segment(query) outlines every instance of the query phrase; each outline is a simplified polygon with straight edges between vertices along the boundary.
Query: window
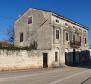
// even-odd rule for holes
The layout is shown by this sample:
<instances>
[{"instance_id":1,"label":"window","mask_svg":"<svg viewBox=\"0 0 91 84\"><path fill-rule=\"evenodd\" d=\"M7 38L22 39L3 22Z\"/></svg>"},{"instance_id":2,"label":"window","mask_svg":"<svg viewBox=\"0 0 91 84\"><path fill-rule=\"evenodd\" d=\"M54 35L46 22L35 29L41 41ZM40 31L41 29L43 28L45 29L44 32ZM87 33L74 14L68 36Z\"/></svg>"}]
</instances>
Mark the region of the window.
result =
<instances>
[{"instance_id":1,"label":"window","mask_svg":"<svg viewBox=\"0 0 91 84\"><path fill-rule=\"evenodd\" d=\"M56 39L59 39L59 30L56 30Z\"/></svg>"},{"instance_id":2,"label":"window","mask_svg":"<svg viewBox=\"0 0 91 84\"><path fill-rule=\"evenodd\" d=\"M85 45L87 43L87 39L85 37Z\"/></svg>"},{"instance_id":3,"label":"window","mask_svg":"<svg viewBox=\"0 0 91 84\"><path fill-rule=\"evenodd\" d=\"M66 24L65 22L65 26L68 26L67 22Z\"/></svg>"},{"instance_id":4,"label":"window","mask_svg":"<svg viewBox=\"0 0 91 84\"><path fill-rule=\"evenodd\" d=\"M28 17L28 24L31 24L32 22L32 17Z\"/></svg>"},{"instance_id":5,"label":"window","mask_svg":"<svg viewBox=\"0 0 91 84\"><path fill-rule=\"evenodd\" d=\"M68 36L69 36L67 31L66 34L66 39L68 42L69 38Z\"/></svg>"},{"instance_id":6,"label":"window","mask_svg":"<svg viewBox=\"0 0 91 84\"><path fill-rule=\"evenodd\" d=\"M80 27L79 30L81 31Z\"/></svg>"},{"instance_id":7,"label":"window","mask_svg":"<svg viewBox=\"0 0 91 84\"><path fill-rule=\"evenodd\" d=\"M58 60L58 52L55 52L55 62L59 61Z\"/></svg>"},{"instance_id":8,"label":"window","mask_svg":"<svg viewBox=\"0 0 91 84\"><path fill-rule=\"evenodd\" d=\"M23 32L21 32L20 35L20 42L23 42Z\"/></svg>"},{"instance_id":9,"label":"window","mask_svg":"<svg viewBox=\"0 0 91 84\"><path fill-rule=\"evenodd\" d=\"M75 26L72 27L75 28Z\"/></svg>"},{"instance_id":10,"label":"window","mask_svg":"<svg viewBox=\"0 0 91 84\"><path fill-rule=\"evenodd\" d=\"M80 44L81 42L81 35L80 37Z\"/></svg>"},{"instance_id":11,"label":"window","mask_svg":"<svg viewBox=\"0 0 91 84\"><path fill-rule=\"evenodd\" d=\"M85 30L84 32L86 32Z\"/></svg>"},{"instance_id":12,"label":"window","mask_svg":"<svg viewBox=\"0 0 91 84\"><path fill-rule=\"evenodd\" d=\"M59 23L59 20L56 20L57 23Z\"/></svg>"},{"instance_id":13,"label":"window","mask_svg":"<svg viewBox=\"0 0 91 84\"><path fill-rule=\"evenodd\" d=\"M73 35L73 42L75 42L75 35Z\"/></svg>"}]
</instances>

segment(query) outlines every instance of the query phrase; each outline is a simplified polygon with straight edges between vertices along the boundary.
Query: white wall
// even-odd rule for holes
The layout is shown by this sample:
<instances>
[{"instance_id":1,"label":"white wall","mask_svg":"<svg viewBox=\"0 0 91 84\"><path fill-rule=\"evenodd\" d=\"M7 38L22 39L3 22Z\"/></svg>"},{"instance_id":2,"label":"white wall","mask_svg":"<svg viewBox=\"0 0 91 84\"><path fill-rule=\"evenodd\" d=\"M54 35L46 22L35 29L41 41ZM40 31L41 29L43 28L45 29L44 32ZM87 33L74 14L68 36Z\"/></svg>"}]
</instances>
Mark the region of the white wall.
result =
<instances>
[{"instance_id":1,"label":"white wall","mask_svg":"<svg viewBox=\"0 0 91 84\"><path fill-rule=\"evenodd\" d=\"M18 51L14 51L0 50L0 70L13 70L11 69L15 70L18 69L22 69L37 68L41 68L43 65L43 58L42 53L39 52L41 51L36 50L38 51L28 51L24 50Z\"/></svg>"},{"instance_id":2,"label":"white wall","mask_svg":"<svg viewBox=\"0 0 91 84\"><path fill-rule=\"evenodd\" d=\"M23 69L38 68L43 68L43 53L48 53L48 67L52 67L56 66L55 63L55 51L51 50L31 50L33 51L22 50L18 51L20 50L0 50L0 71L7 70L12 70ZM59 61L58 62L59 64ZM57 65L58 67L58 64Z\"/></svg>"}]
</instances>

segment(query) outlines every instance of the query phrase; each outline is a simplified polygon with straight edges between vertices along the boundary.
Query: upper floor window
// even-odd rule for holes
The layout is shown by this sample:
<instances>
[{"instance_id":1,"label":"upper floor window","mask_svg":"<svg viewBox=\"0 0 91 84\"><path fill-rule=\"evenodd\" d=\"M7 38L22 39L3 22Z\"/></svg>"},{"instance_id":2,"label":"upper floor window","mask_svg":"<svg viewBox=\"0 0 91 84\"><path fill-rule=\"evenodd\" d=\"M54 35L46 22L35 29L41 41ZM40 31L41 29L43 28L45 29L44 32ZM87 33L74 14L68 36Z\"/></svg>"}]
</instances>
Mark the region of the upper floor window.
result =
<instances>
[{"instance_id":1,"label":"upper floor window","mask_svg":"<svg viewBox=\"0 0 91 84\"><path fill-rule=\"evenodd\" d=\"M66 33L66 41L70 40L69 39L69 35L67 31Z\"/></svg>"},{"instance_id":2,"label":"upper floor window","mask_svg":"<svg viewBox=\"0 0 91 84\"><path fill-rule=\"evenodd\" d=\"M59 23L59 20L56 19L56 22Z\"/></svg>"},{"instance_id":3,"label":"upper floor window","mask_svg":"<svg viewBox=\"0 0 91 84\"><path fill-rule=\"evenodd\" d=\"M81 42L81 35L80 37L80 44Z\"/></svg>"},{"instance_id":4,"label":"upper floor window","mask_svg":"<svg viewBox=\"0 0 91 84\"><path fill-rule=\"evenodd\" d=\"M75 38L76 39L74 34L73 37L73 42L75 42Z\"/></svg>"},{"instance_id":5,"label":"upper floor window","mask_svg":"<svg viewBox=\"0 0 91 84\"><path fill-rule=\"evenodd\" d=\"M87 39L85 37L85 45L87 43Z\"/></svg>"},{"instance_id":6,"label":"upper floor window","mask_svg":"<svg viewBox=\"0 0 91 84\"><path fill-rule=\"evenodd\" d=\"M32 22L32 17L28 17L28 24L31 24Z\"/></svg>"},{"instance_id":7,"label":"upper floor window","mask_svg":"<svg viewBox=\"0 0 91 84\"><path fill-rule=\"evenodd\" d=\"M59 30L56 30L56 39L59 39Z\"/></svg>"},{"instance_id":8,"label":"upper floor window","mask_svg":"<svg viewBox=\"0 0 91 84\"><path fill-rule=\"evenodd\" d=\"M73 28L76 28L74 25Z\"/></svg>"},{"instance_id":9,"label":"upper floor window","mask_svg":"<svg viewBox=\"0 0 91 84\"><path fill-rule=\"evenodd\" d=\"M21 32L20 35L20 42L23 42L23 32Z\"/></svg>"},{"instance_id":10,"label":"upper floor window","mask_svg":"<svg viewBox=\"0 0 91 84\"><path fill-rule=\"evenodd\" d=\"M67 22L66 24L65 22L65 26L68 26Z\"/></svg>"}]
</instances>

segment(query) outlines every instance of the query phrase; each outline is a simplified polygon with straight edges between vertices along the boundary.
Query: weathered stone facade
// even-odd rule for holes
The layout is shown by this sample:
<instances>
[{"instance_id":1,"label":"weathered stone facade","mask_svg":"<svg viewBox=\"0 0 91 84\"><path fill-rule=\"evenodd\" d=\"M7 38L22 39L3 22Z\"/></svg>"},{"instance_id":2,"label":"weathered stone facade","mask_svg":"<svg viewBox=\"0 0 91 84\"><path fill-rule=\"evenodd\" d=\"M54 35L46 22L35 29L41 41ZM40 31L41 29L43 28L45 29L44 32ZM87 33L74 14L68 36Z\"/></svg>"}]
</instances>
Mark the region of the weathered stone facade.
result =
<instances>
[{"instance_id":1,"label":"weathered stone facade","mask_svg":"<svg viewBox=\"0 0 91 84\"><path fill-rule=\"evenodd\" d=\"M90 57L86 56L88 51L88 28L80 24L62 16L55 13L49 12L51 11L47 11L36 9L29 9L28 11L23 14L20 18L16 20L14 27L15 33L15 38L14 45L19 47L23 47L28 46L28 47L35 42L36 42L37 51L38 50L50 50L52 51L51 54L54 55L50 58L54 57L56 59L52 60L55 62L56 65L58 62L58 65L63 64L78 64L82 61L81 60L87 59ZM23 33L22 37L23 41L21 43L20 40L20 35L21 31ZM29 25L28 20L31 16L32 17L32 21ZM49 54L51 56L48 51L47 53L46 51L49 60ZM84 57L83 54L86 54ZM47 61L49 62L51 61Z\"/></svg>"}]
</instances>

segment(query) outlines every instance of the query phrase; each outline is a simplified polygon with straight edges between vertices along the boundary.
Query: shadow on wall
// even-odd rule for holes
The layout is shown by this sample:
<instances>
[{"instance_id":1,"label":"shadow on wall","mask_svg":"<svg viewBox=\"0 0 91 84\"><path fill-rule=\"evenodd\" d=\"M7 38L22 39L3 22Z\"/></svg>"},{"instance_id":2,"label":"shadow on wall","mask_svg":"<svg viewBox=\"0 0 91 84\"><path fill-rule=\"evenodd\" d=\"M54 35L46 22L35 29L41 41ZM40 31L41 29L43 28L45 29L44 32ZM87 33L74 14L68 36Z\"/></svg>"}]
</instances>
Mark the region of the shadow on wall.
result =
<instances>
[{"instance_id":1,"label":"shadow on wall","mask_svg":"<svg viewBox=\"0 0 91 84\"><path fill-rule=\"evenodd\" d=\"M65 64L69 66L80 66L87 65L91 64L90 55L90 54L89 50L82 51L80 52L76 52L74 49L73 52L67 52L69 53L65 52Z\"/></svg>"}]
</instances>

